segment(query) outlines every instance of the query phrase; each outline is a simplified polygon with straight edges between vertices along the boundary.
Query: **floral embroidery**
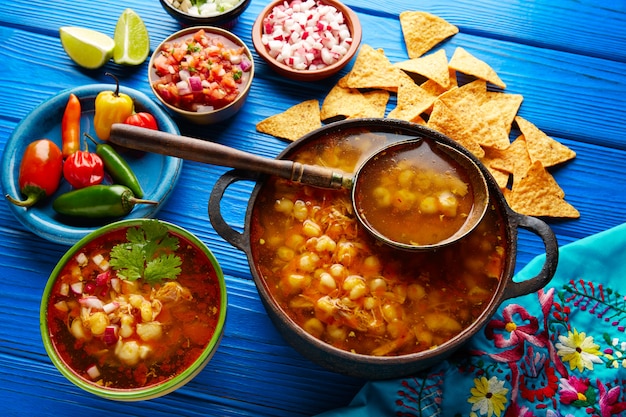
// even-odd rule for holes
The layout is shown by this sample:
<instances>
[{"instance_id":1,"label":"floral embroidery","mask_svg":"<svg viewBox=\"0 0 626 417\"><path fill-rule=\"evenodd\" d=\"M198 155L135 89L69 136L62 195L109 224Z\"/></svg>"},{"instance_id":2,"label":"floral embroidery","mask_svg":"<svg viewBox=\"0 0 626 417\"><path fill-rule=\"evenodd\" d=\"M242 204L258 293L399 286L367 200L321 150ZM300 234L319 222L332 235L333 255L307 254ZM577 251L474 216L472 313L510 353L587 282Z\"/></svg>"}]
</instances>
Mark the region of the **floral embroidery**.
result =
<instances>
[{"instance_id":1,"label":"floral embroidery","mask_svg":"<svg viewBox=\"0 0 626 417\"><path fill-rule=\"evenodd\" d=\"M560 342L555 345L558 351L558 355L562 357L563 361L568 362L571 370L577 368L579 372L584 369L593 370L593 363L603 363L600 357L599 345L595 344L592 336L586 336L585 332L579 333L575 328L573 332L568 332L568 336L558 336Z\"/></svg>"},{"instance_id":2,"label":"floral embroidery","mask_svg":"<svg viewBox=\"0 0 626 417\"><path fill-rule=\"evenodd\" d=\"M599 397L600 411L600 415L603 417L609 417L616 414L620 413L626 409L626 402L619 402L618 400L620 396L621 390L619 386L612 387L607 392L607 387L598 380L597 379L597 383L600 395Z\"/></svg>"},{"instance_id":3,"label":"floral embroidery","mask_svg":"<svg viewBox=\"0 0 626 417\"><path fill-rule=\"evenodd\" d=\"M588 379L571 376L570 379L563 378L560 380L559 389L560 402L567 405L572 404L578 407L585 407L595 403L595 393L593 389L590 385Z\"/></svg>"},{"instance_id":4,"label":"floral embroidery","mask_svg":"<svg viewBox=\"0 0 626 417\"><path fill-rule=\"evenodd\" d=\"M489 379L482 377L474 379L475 386L471 390L472 396L467 400L472 404L472 412L471 416L476 416L476 410L483 416L489 417L494 415L499 417L504 410L507 402L506 394L509 390L504 387L504 381L500 381L494 376Z\"/></svg>"}]
</instances>

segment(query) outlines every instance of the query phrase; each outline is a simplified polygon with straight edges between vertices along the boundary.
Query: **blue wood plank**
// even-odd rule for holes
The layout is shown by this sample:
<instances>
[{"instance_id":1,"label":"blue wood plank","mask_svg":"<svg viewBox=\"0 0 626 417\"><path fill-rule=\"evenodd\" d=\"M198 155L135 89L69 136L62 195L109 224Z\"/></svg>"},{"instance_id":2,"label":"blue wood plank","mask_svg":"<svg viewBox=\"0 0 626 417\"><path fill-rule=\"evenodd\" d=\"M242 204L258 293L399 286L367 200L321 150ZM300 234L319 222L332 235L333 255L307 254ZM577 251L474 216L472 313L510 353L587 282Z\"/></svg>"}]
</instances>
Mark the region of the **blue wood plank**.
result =
<instances>
[{"instance_id":1,"label":"blue wood plank","mask_svg":"<svg viewBox=\"0 0 626 417\"><path fill-rule=\"evenodd\" d=\"M177 188L158 216L183 226L200 237L215 254L226 275L229 297L229 315L222 344L205 370L187 386L161 399L139 403L116 403L89 396L67 382L47 359L38 331L40 297L48 275L66 248L46 241L26 231L13 217L6 203L0 203L0 334L0 397L5 415L72 416L102 414L136 415L307 416L347 404L364 382L322 369L302 357L282 339L270 321L259 298L246 256L216 234L208 219L207 204L211 188L226 168L186 162ZM460 45L492 65L508 84L507 91L525 96L520 114L578 153L576 159L552 170L567 199L582 212L579 220L548 220L561 245L626 222L626 195L620 191L626 188L626 141L623 136L626 102L626 2L615 0L526 0L422 0L418 3L404 0L384 4L373 0L346 0L358 13L365 28L363 42L383 48L392 62L407 59L397 16L403 10L427 10L459 26L460 33L442 44L449 56ZM96 71L81 70L64 54L57 35L60 25L87 26L112 35L116 19L129 4L111 0L97 2L75 1L18 0L0 3L0 152L16 125L40 102L68 87L110 81L103 73L111 70L128 86L151 95L146 67L124 68L111 63ZM276 157L288 143L255 131L256 122L307 99L322 99L341 75L316 83L300 83L280 78L256 57L257 73L248 102L233 119L210 127L196 127L177 119L184 134L208 139L268 157ZM153 0L138 0L129 5L143 17L150 33L152 48L180 26ZM224 218L235 230L242 230L252 183L242 182L229 187L222 202ZM516 271L544 249L536 235L520 230ZM250 27L266 2L254 0L233 31L251 46Z\"/></svg>"}]
</instances>

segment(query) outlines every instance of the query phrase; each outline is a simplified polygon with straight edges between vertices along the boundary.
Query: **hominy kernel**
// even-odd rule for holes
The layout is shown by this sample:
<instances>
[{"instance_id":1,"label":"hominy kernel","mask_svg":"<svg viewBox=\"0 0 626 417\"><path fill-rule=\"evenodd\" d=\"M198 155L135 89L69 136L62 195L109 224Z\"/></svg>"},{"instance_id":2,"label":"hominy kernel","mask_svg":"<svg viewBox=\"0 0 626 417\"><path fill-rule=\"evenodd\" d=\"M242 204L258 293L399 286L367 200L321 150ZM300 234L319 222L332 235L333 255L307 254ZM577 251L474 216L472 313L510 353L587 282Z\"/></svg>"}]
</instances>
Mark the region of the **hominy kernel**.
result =
<instances>
[{"instance_id":1,"label":"hominy kernel","mask_svg":"<svg viewBox=\"0 0 626 417\"><path fill-rule=\"evenodd\" d=\"M336 250L337 244L333 239L326 235L321 235L318 239L316 243L315 248L317 252L333 252Z\"/></svg>"},{"instance_id":2,"label":"hominy kernel","mask_svg":"<svg viewBox=\"0 0 626 417\"><path fill-rule=\"evenodd\" d=\"M374 309L379 307L380 306L380 302L377 298L370 296L364 298L363 303L363 308L364 308L368 310L374 310Z\"/></svg>"},{"instance_id":3,"label":"hominy kernel","mask_svg":"<svg viewBox=\"0 0 626 417\"><path fill-rule=\"evenodd\" d=\"M329 324L326 328L327 333L330 338L336 341L345 340L347 337L347 329L344 327L339 325L333 324Z\"/></svg>"},{"instance_id":4,"label":"hominy kernel","mask_svg":"<svg viewBox=\"0 0 626 417\"><path fill-rule=\"evenodd\" d=\"M324 272L319 276L320 282L320 290L321 292L326 294L336 289L336 282L332 275L326 272Z\"/></svg>"},{"instance_id":5,"label":"hominy kernel","mask_svg":"<svg viewBox=\"0 0 626 417\"><path fill-rule=\"evenodd\" d=\"M371 293L375 295L379 296L383 295L386 291L387 290L387 286L386 281L382 278L373 278L369 283Z\"/></svg>"},{"instance_id":6,"label":"hominy kernel","mask_svg":"<svg viewBox=\"0 0 626 417\"><path fill-rule=\"evenodd\" d=\"M392 196L392 206L398 210L403 211L407 211L411 209L417 201L417 194L407 189L402 188L396 191Z\"/></svg>"},{"instance_id":7,"label":"hominy kernel","mask_svg":"<svg viewBox=\"0 0 626 417\"><path fill-rule=\"evenodd\" d=\"M392 202L392 198L391 193L387 188L383 187L378 187L373 190L373 195L379 207L387 207L391 206Z\"/></svg>"},{"instance_id":8,"label":"hominy kernel","mask_svg":"<svg viewBox=\"0 0 626 417\"><path fill-rule=\"evenodd\" d=\"M301 255L298 263L300 270L308 272L313 272L317 267L320 260L319 256L315 253L311 252L306 253Z\"/></svg>"},{"instance_id":9,"label":"hominy kernel","mask_svg":"<svg viewBox=\"0 0 626 417\"><path fill-rule=\"evenodd\" d=\"M398 185L403 188L410 189L412 188L412 183L415 176L415 171L412 169L403 169L398 175Z\"/></svg>"},{"instance_id":10,"label":"hominy kernel","mask_svg":"<svg viewBox=\"0 0 626 417\"><path fill-rule=\"evenodd\" d=\"M296 233L293 233L289 235L285 241L285 245L289 248L294 249L292 250L297 250L304 244L306 240L304 236L301 235Z\"/></svg>"},{"instance_id":11,"label":"hominy kernel","mask_svg":"<svg viewBox=\"0 0 626 417\"><path fill-rule=\"evenodd\" d=\"M329 296L323 296L317 300L315 307L316 315L320 320L325 321L331 318L337 309L336 305Z\"/></svg>"},{"instance_id":12,"label":"hominy kernel","mask_svg":"<svg viewBox=\"0 0 626 417\"><path fill-rule=\"evenodd\" d=\"M418 284L410 284L407 288L407 296L410 300L414 301L422 299L426 296L426 291L425 289L422 285Z\"/></svg>"},{"instance_id":13,"label":"hominy kernel","mask_svg":"<svg viewBox=\"0 0 626 417\"><path fill-rule=\"evenodd\" d=\"M349 275L344 281L342 287L345 290L349 291L353 289L356 286L360 284L364 283L363 277L362 277L358 275Z\"/></svg>"},{"instance_id":14,"label":"hominy kernel","mask_svg":"<svg viewBox=\"0 0 626 417\"><path fill-rule=\"evenodd\" d=\"M92 334L97 336L104 334L105 329L109 324L109 320L107 315L103 312L96 312L90 316L88 320L89 328Z\"/></svg>"},{"instance_id":15,"label":"hominy kernel","mask_svg":"<svg viewBox=\"0 0 626 417\"><path fill-rule=\"evenodd\" d=\"M405 321L401 320L395 320L390 323L388 323L387 327L387 331L389 335L392 339L397 339L402 338L407 336L410 331L408 326Z\"/></svg>"},{"instance_id":16,"label":"hominy kernel","mask_svg":"<svg viewBox=\"0 0 626 417\"><path fill-rule=\"evenodd\" d=\"M315 318L309 318L303 325L304 330L310 334L317 338L321 337L325 330L324 325L319 319Z\"/></svg>"},{"instance_id":17,"label":"hominy kernel","mask_svg":"<svg viewBox=\"0 0 626 417\"><path fill-rule=\"evenodd\" d=\"M274 207L276 211L280 212L281 213L288 214L292 212L294 204L292 201L286 198L282 198L277 200L276 201Z\"/></svg>"},{"instance_id":18,"label":"hominy kernel","mask_svg":"<svg viewBox=\"0 0 626 417\"><path fill-rule=\"evenodd\" d=\"M403 318L404 313L403 309L401 305L397 303L388 303L383 305L381 309L384 319L389 323Z\"/></svg>"},{"instance_id":19,"label":"hominy kernel","mask_svg":"<svg viewBox=\"0 0 626 417\"><path fill-rule=\"evenodd\" d=\"M334 278L338 278L342 279L346 277L347 275L347 269L341 264L334 264L329 267L329 272Z\"/></svg>"},{"instance_id":20,"label":"hominy kernel","mask_svg":"<svg viewBox=\"0 0 626 417\"><path fill-rule=\"evenodd\" d=\"M421 201L419 205L419 209L421 213L426 214L433 214L437 213L437 203L435 197L431 196L428 196L421 200Z\"/></svg>"},{"instance_id":21,"label":"hominy kernel","mask_svg":"<svg viewBox=\"0 0 626 417\"><path fill-rule=\"evenodd\" d=\"M314 221L309 219L303 221L302 233L306 236L309 237L317 237L321 236L322 232L321 226Z\"/></svg>"},{"instance_id":22,"label":"hominy kernel","mask_svg":"<svg viewBox=\"0 0 626 417\"><path fill-rule=\"evenodd\" d=\"M363 274L366 275L379 275L382 269L382 264L378 256L374 255L370 255L364 259L362 266Z\"/></svg>"},{"instance_id":23,"label":"hominy kernel","mask_svg":"<svg viewBox=\"0 0 626 417\"><path fill-rule=\"evenodd\" d=\"M292 213L295 218L300 221L304 221L308 216L308 207L307 207L305 202L301 200L297 200L294 204L293 208Z\"/></svg>"},{"instance_id":24,"label":"hominy kernel","mask_svg":"<svg viewBox=\"0 0 626 417\"><path fill-rule=\"evenodd\" d=\"M339 262L345 266L350 266L356 259L357 254L357 250L355 246L352 242L340 242L337 246L336 258Z\"/></svg>"},{"instance_id":25,"label":"hominy kernel","mask_svg":"<svg viewBox=\"0 0 626 417\"><path fill-rule=\"evenodd\" d=\"M396 297L396 301L397 301L402 304L406 300L407 294L407 286L404 284L399 284L393 287L393 292Z\"/></svg>"},{"instance_id":26,"label":"hominy kernel","mask_svg":"<svg viewBox=\"0 0 626 417\"><path fill-rule=\"evenodd\" d=\"M349 298L352 300L357 300L361 298L367 294L368 290L367 285L363 282L361 282L357 284L350 290Z\"/></svg>"},{"instance_id":27,"label":"hominy kernel","mask_svg":"<svg viewBox=\"0 0 626 417\"><path fill-rule=\"evenodd\" d=\"M287 281L290 287L291 292L301 292L301 291L304 287L306 280L305 276L301 274L289 274L287 278Z\"/></svg>"},{"instance_id":28,"label":"hominy kernel","mask_svg":"<svg viewBox=\"0 0 626 417\"><path fill-rule=\"evenodd\" d=\"M290 248L285 246L282 246L278 248L277 253L278 258L283 261L287 262L294 258L295 254L294 250Z\"/></svg>"}]
</instances>

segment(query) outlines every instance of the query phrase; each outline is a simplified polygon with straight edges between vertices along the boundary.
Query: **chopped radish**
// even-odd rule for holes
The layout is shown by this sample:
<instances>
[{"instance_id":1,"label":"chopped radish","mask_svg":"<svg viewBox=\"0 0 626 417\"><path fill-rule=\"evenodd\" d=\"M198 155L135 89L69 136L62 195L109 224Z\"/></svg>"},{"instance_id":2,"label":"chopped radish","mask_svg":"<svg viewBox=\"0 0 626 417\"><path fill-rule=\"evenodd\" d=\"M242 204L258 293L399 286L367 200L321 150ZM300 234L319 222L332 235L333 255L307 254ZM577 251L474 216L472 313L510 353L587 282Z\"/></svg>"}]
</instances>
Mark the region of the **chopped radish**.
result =
<instances>
[{"instance_id":1,"label":"chopped radish","mask_svg":"<svg viewBox=\"0 0 626 417\"><path fill-rule=\"evenodd\" d=\"M333 6L323 4L315 0L294 0L275 7L264 20L262 42L267 47L269 54L279 62L298 70L312 70L319 69L332 65L341 59L348 51L352 42L351 35L343 14Z\"/></svg>"}]
</instances>

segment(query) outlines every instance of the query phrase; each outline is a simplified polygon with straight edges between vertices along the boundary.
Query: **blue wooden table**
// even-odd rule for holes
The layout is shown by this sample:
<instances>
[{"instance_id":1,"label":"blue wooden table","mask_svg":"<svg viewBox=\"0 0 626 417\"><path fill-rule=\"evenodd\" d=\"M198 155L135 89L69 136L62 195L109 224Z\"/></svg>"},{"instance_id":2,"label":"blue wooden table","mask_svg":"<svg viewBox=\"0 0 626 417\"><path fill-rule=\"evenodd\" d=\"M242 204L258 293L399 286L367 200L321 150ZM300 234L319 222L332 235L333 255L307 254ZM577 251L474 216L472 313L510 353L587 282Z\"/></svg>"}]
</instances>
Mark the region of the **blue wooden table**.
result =
<instances>
[{"instance_id":1,"label":"blue wooden table","mask_svg":"<svg viewBox=\"0 0 626 417\"><path fill-rule=\"evenodd\" d=\"M3 415L64 416L121 414L130 415L308 416L345 405L366 382L327 371L307 361L282 340L266 316L253 283L245 255L227 244L213 229L207 216L207 201L214 183L227 169L186 161L174 194L158 214L161 219L173 222L195 233L213 250L225 273L229 292L228 321L220 348L205 370L183 389L159 399L138 403L114 403L86 394L66 381L47 358L39 334L39 301L48 276L67 247L33 235L17 222L4 199L0 204L0 408ZM407 58L397 15L404 10L429 11L458 26L461 32L443 44L449 58L458 45L492 65L507 85L507 91L525 96L519 114L578 153L576 159L553 171L567 198L582 213L578 220L548 220L562 245L626 222L626 134L626 2L619 0L399 0L385 3L371 0L345 0L360 16L364 31L363 42L383 50L393 63ZM123 68L111 63L101 70L89 71L78 68L64 53L58 37L59 26L72 25L89 27L112 35L116 20L128 3L109 0L94 2L83 0L0 1L0 150L5 144L16 125L44 100L67 88L110 81L103 73L107 70L117 75L123 84L151 95L146 64L137 68ZM246 106L230 121L209 127L194 127L179 121L181 133L204 138L273 158L287 145L284 141L256 132L256 123L306 99L322 99L339 77L322 82L304 84L280 78L255 56L258 70ZM181 26L162 10L157 0L135 0L131 6L144 20L150 33L152 48ZM222 202L227 221L236 228L242 228L249 194L254 184L243 182L232 187ZM519 238L517 271L544 249L536 236L522 232ZM266 2L254 0L232 30L251 46L250 26Z\"/></svg>"}]
</instances>

